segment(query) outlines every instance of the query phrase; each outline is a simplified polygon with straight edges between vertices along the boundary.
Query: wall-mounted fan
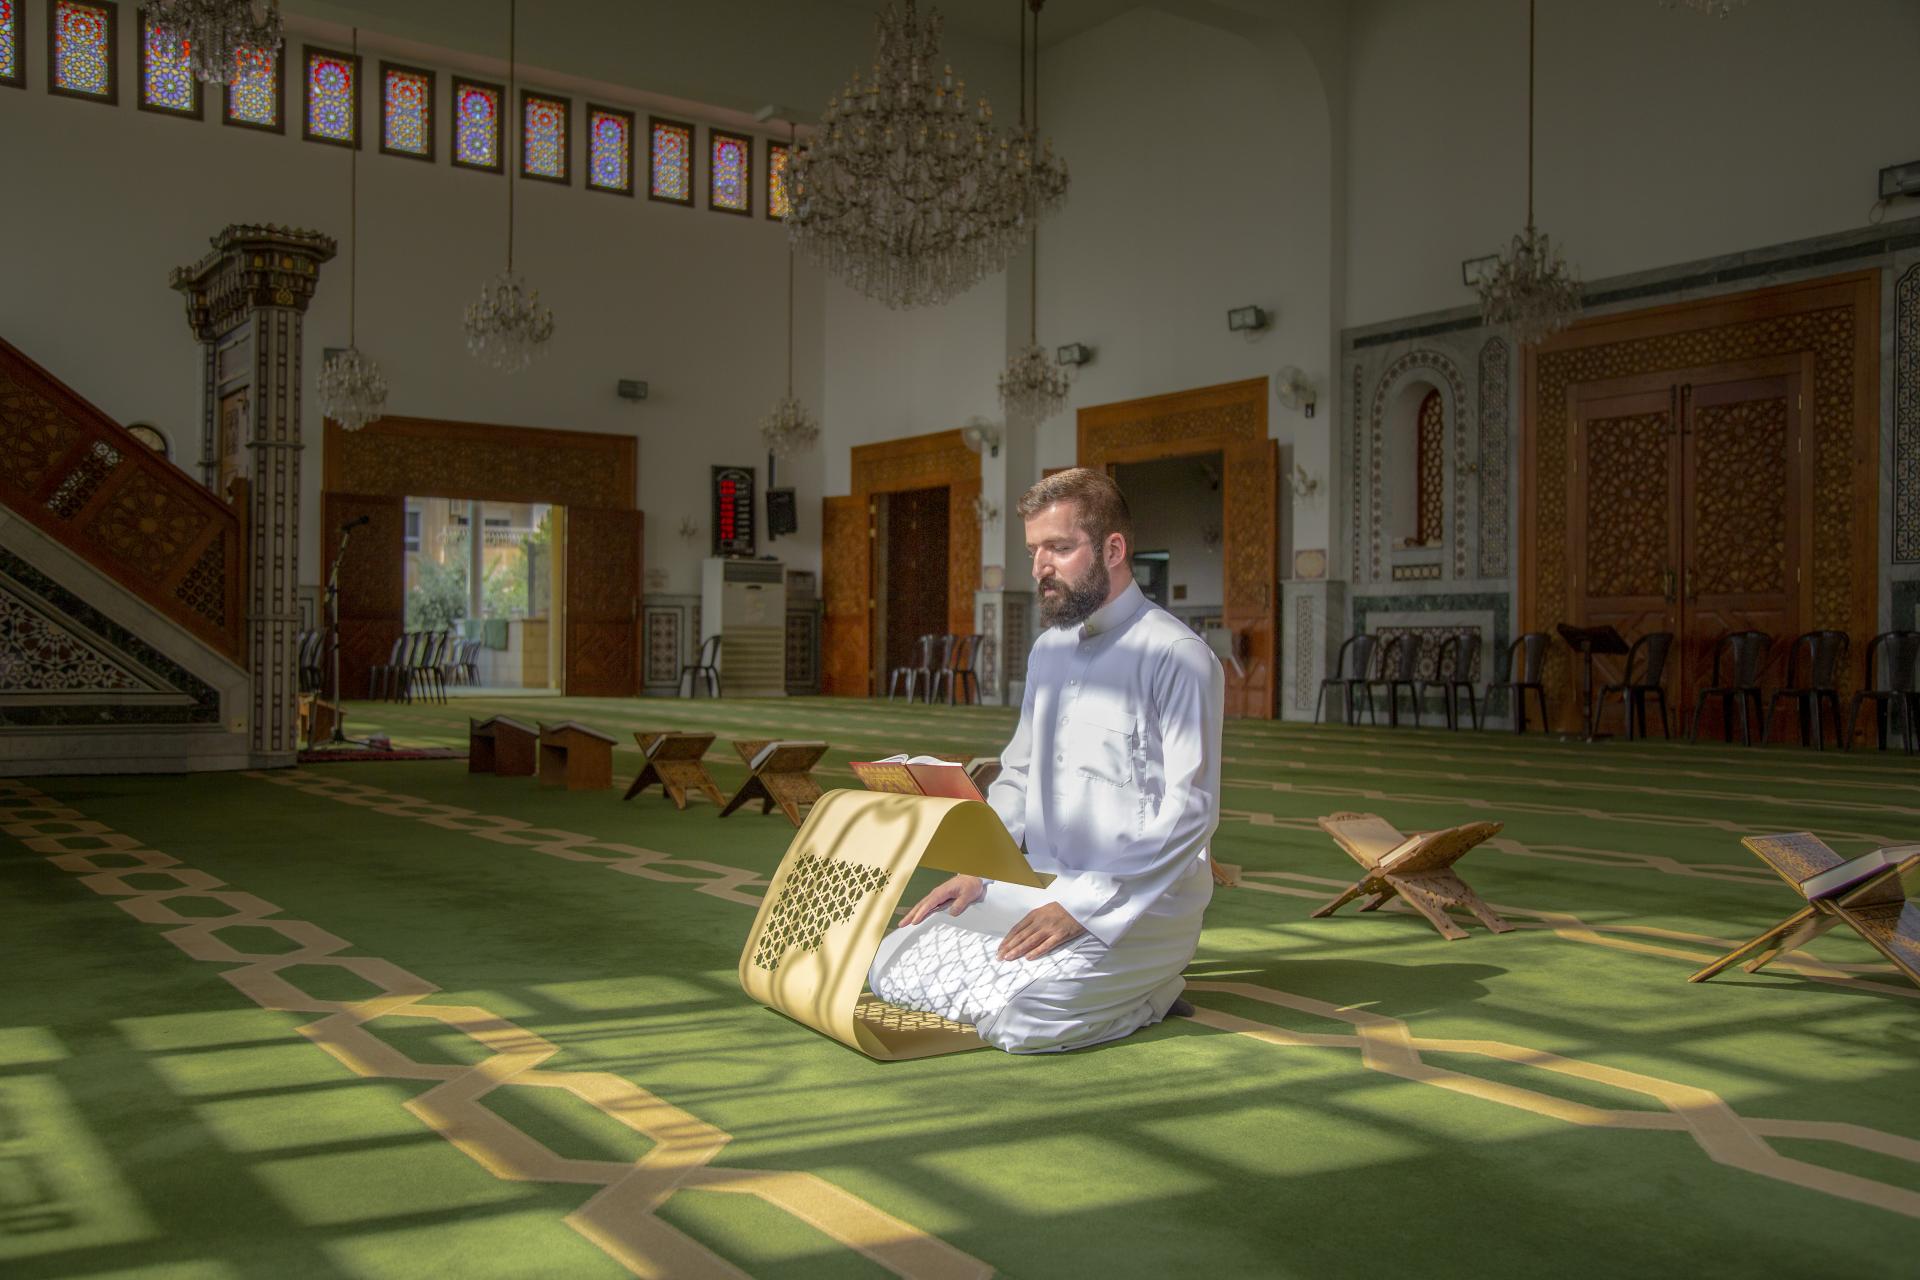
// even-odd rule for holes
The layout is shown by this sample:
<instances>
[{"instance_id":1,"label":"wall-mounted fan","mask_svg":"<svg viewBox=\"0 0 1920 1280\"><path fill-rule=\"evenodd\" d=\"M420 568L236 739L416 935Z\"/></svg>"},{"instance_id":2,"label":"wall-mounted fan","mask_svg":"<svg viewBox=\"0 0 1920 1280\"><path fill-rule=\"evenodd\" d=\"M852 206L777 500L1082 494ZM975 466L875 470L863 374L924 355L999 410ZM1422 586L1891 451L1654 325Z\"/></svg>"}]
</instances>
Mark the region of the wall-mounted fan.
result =
<instances>
[{"instance_id":1,"label":"wall-mounted fan","mask_svg":"<svg viewBox=\"0 0 1920 1280\"><path fill-rule=\"evenodd\" d=\"M1314 417L1317 394L1311 382L1302 370L1294 366L1287 366L1278 370L1274 376L1274 393L1279 403L1287 408L1300 411L1306 419Z\"/></svg>"}]
</instances>

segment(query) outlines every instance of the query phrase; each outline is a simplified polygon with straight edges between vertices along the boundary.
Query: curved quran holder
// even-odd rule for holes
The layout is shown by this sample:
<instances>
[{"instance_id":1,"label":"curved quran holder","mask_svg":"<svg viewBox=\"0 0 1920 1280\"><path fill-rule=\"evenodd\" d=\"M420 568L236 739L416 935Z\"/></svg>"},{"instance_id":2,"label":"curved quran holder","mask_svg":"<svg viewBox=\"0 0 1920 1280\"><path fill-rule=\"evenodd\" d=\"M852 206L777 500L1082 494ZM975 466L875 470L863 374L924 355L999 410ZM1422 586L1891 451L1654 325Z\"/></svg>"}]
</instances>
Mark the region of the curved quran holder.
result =
<instances>
[{"instance_id":1,"label":"curved quran holder","mask_svg":"<svg viewBox=\"0 0 1920 1280\"><path fill-rule=\"evenodd\" d=\"M913 872L922 867L1038 887L1044 884L1014 844L997 814L981 801L835 789L825 794L812 808L775 873L742 951L738 972L743 990L757 1001L876 1059L908 1059L979 1048L984 1044L968 1025L890 1005L864 991L868 971Z\"/></svg>"}]
</instances>

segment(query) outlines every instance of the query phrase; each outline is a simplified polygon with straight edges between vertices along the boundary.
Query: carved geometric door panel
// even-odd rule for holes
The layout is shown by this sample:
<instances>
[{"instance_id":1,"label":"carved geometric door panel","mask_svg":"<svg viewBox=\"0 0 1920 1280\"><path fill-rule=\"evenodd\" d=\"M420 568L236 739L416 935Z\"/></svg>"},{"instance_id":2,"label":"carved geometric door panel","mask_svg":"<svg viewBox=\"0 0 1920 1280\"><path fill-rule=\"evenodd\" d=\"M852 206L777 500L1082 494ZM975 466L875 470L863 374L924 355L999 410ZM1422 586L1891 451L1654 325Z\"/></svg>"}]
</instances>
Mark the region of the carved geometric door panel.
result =
<instances>
[{"instance_id":1,"label":"carved geometric door panel","mask_svg":"<svg viewBox=\"0 0 1920 1280\"><path fill-rule=\"evenodd\" d=\"M570 696L605 697L632 696L640 692L639 633L639 603L643 565L642 514L636 511L573 507L566 513L565 586L565 693Z\"/></svg>"},{"instance_id":2,"label":"carved geometric door panel","mask_svg":"<svg viewBox=\"0 0 1920 1280\"><path fill-rule=\"evenodd\" d=\"M326 550L322 581L327 581L339 549L340 529L366 516L368 523L354 527L339 565L340 691L344 698L369 697L368 674L370 666L385 663L404 626L404 498L327 492L323 501L323 534Z\"/></svg>"},{"instance_id":3,"label":"carved geometric door panel","mask_svg":"<svg viewBox=\"0 0 1920 1280\"><path fill-rule=\"evenodd\" d=\"M859 495L824 497L822 525L823 612L821 636L823 692L830 695L866 696L868 692L870 522L866 503Z\"/></svg>"},{"instance_id":4,"label":"carved geometric door panel","mask_svg":"<svg viewBox=\"0 0 1920 1280\"><path fill-rule=\"evenodd\" d=\"M1223 625L1235 636L1244 673L1236 675L1230 664L1226 670L1225 712L1230 717L1273 719L1277 691L1274 604L1277 575L1277 443L1269 439L1235 444L1224 455L1224 546L1225 568Z\"/></svg>"}]
</instances>

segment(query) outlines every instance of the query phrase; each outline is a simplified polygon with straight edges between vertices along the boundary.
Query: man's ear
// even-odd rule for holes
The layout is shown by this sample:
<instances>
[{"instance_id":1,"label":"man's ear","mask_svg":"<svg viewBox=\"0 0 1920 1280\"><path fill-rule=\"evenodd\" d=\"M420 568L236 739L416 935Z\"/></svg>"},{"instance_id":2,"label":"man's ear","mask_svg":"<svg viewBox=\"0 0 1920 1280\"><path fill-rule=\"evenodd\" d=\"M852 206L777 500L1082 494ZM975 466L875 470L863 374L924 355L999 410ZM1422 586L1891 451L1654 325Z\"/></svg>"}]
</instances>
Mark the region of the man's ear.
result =
<instances>
[{"instance_id":1,"label":"man's ear","mask_svg":"<svg viewBox=\"0 0 1920 1280\"><path fill-rule=\"evenodd\" d=\"M1116 568L1127 562L1127 549L1124 535L1116 531L1107 536L1105 561L1109 570Z\"/></svg>"}]
</instances>

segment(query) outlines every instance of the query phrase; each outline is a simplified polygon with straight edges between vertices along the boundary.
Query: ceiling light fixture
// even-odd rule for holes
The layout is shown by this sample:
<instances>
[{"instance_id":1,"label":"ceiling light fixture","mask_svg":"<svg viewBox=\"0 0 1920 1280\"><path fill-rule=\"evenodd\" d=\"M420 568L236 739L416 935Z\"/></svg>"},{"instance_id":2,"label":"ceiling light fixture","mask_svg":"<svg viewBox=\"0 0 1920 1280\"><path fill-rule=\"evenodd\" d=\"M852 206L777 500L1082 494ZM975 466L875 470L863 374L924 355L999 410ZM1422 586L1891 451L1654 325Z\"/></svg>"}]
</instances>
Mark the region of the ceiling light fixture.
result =
<instances>
[{"instance_id":1,"label":"ceiling light fixture","mask_svg":"<svg viewBox=\"0 0 1920 1280\"><path fill-rule=\"evenodd\" d=\"M148 0L145 7L155 30L185 43L192 75L202 82L227 84L237 77L243 55L260 51L280 52L284 46L284 24L277 0Z\"/></svg>"},{"instance_id":2,"label":"ceiling light fixture","mask_svg":"<svg viewBox=\"0 0 1920 1280\"><path fill-rule=\"evenodd\" d=\"M317 391L324 416L338 423L346 431L356 431L383 416L388 388L378 364L357 349L357 161L360 148L359 122L356 118L350 157L349 343L345 350L328 355L317 377ZM352 35L353 60L358 67L357 26Z\"/></svg>"},{"instance_id":3,"label":"ceiling light fixture","mask_svg":"<svg viewBox=\"0 0 1920 1280\"><path fill-rule=\"evenodd\" d=\"M999 399L1011 422L1017 419L1036 423L1059 411L1065 404L1070 388L1070 377L1062 367L1050 361L1037 340L1037 303L1038 221L1029 219L1029 339L1027 345L1016 350L998 380ZM1038 19L1045 0L1024 0L1021 16L1021 62L1022 94L1020 136L1029 138L1039 133L1038 88L1039 84ZM1028 130L1027 93L1027 8L1032 14L1034 56L1031 61L1032 129Z\"/></svg>"},{"instance_id":4,"label":"ceiling light fixture","mask_svg":"<svg viewBox=\"0 0 1920 1280\"><path fill-rule=\"evenodd\" d=\"M788 458L811 449L819 437L820 427L814 418L796 398L793 391L794 295L794 248L790 237L787 246L786 334L787 340L786 393L760 422L760 434L770 454L779 458ZM796 136L795 127L789 122L789 155L791 156ZM770 466L769 481L771 486L772 475Z\"/></svg>"}]
</instances>

